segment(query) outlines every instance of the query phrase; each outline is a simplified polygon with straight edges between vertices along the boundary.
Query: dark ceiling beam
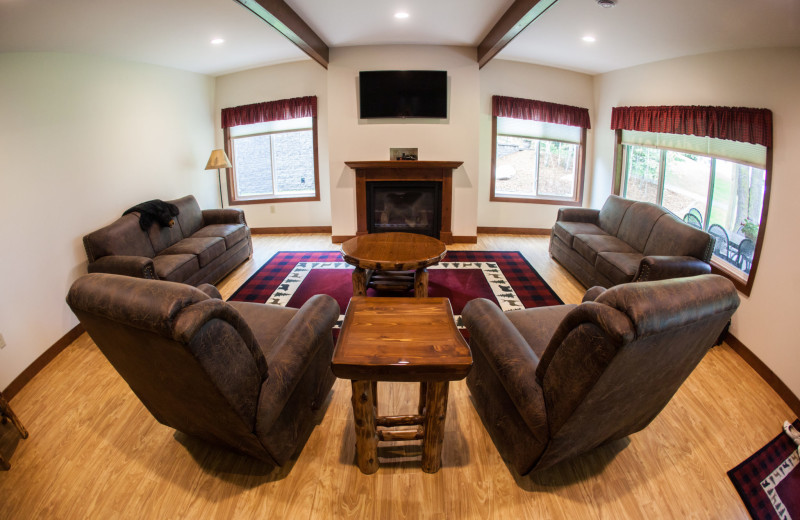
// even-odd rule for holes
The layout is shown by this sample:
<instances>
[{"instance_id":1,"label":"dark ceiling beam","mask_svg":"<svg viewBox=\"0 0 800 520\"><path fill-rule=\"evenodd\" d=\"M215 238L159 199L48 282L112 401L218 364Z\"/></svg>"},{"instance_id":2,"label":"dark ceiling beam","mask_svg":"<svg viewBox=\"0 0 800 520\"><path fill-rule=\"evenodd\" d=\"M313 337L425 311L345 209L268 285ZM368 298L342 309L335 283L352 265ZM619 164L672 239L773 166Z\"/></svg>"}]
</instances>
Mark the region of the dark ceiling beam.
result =
<instances>
[{"instance_id":1,"label":"dark ceiling beam","mask_svg":"<svg viewBox=\"0 0 800 520\"><path fill-rule=\"evenodd\" d=\"M310 57L327 69L329 61L329 48L325 43L306 23L301 17L282 0L235 0L280 32Z\"/></svg>"},{"instance_id":2,"label":"dark ceiling beam","mask_svg":"<svg viewBox=\"0 0 800 520\"><path fill-rule=\"evenodd\" d=\"M514 38L558 0L516 0L478 46L478 63L480 69L487 63Z\"/></svg>"}]
</instances>

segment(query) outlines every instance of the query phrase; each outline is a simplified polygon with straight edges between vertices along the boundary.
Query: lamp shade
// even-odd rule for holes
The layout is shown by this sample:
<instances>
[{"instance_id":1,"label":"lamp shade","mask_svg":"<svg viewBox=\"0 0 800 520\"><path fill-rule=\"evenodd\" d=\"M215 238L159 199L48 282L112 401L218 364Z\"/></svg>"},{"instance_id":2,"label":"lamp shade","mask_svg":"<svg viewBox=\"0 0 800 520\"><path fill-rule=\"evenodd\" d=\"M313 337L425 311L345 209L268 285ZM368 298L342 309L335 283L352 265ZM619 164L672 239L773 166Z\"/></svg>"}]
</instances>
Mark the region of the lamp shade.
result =
<instances>
[{"instance_id":1,"label":"lamp shade","mask_svg":"<svg viewBox=\"0 0 800 520\"><path fill-rule=\"evenodd\" d=\"M232 167L230 162L223 149L216 149L211 152L210 157L205 168L205 170L217 169L222 168L228 168Z\"/></svg>"}]
</instances>

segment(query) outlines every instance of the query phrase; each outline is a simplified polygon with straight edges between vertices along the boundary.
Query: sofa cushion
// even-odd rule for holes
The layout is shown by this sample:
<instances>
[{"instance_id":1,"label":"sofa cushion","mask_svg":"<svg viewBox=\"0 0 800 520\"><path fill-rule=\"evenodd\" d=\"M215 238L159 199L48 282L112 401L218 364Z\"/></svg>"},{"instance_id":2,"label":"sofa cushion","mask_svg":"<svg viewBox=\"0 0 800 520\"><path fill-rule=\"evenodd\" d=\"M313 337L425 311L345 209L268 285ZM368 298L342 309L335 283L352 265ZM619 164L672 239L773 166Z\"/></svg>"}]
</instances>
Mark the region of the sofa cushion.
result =
<instances>
[{"instance_id":1,"label":"sofa cushion","mask_svg":"<svg viewBox=\"0 0 800 520\"><path fill-rule=\"evenodd\" d=\"M643 251L645 256L691 256L706 261L710 261L711 245L711 236L706 232L688 225L671 214L664 214L655 224Z\"/></svg>"},{"instance_id":2,"label":"sofa cushion","mask_svg":"<svg viewBox=\"0 0 800 520\"><path fill-rule=\"evenodd\" d=\"M573 240L575 235L583 234L592 235L605 235L607 233L595 224L580 222L557 221L553 228L553 233L568 247L573 247Z\"/></svg>"},{"instance_id":3,"label":"sofa cushion","mask_svg":"<svg viewBox=\"0 0 800 520\"><path fill-rule=\"evenodd\" d=\"M177 282L183 282L200 269L199 262L197 256L192 254L162 254L154 257L153 262L157 276L161 279Z\"/></svg>"},{"instance_id":4,"label":"sofa cushion","mask_svg":"<svg viewBox=\"0 0 800 520\"><path fill-rule=\"evenodd\" d=\"M220 237L224 238L226 246L229 249L242 240L246 239L248 230L246 224L212 224L204 227L194 234L191 238L210 237Z\"/></svg>"},{"instance_id":5,"label":"sofa cushion","mask_svg":"<svg viewBox=\"0 0 800 520\"><path fill-rule=\"evenodd\" d=\"M177 243L184 238L180 226L176 223L172 226L166 226L162 227L159 223L153 222L147 232L151 243L156 255L160 254L169 247Z\"/></svg>"},{"instance_id":6,"label":"sofa cushion","mask_svg":"<svg viewBox=\"0 0 800 520\"><path fill-rule=\"evenodd\" d=\"M161 253L166 255L183 254L190 254L197 255L200 268L204 267L226 251L224 240L220 237L191 237L182 240L166 249Z\"/></svg>"},{"instance_id":7,"label":"sofa cushion","mask_svg":"<svg viewBox=\"0 0 800 520\"><path fill-rule=\"evenodd\" d=\"M630 282L636 273L643 257L642 253L601 252L597 256L595 267L598 272L606 277L616 285Z\"/></svg>"},{"instance_id":8,"label":"sofa cushion","mask_svg":"<svg viewBox=\"0 0 800 520\"><path fill-rule=\"evenodd\" d=\"M630 245L638 252L643 252L648 239L653 228L657 220L667 212L660 207L650 203L640 202L636 202L627 211L621 223L616 236Z\"/></svg>"},{"instance_id":9,"label":"sofa cushion","mask_svg":"<svg viewBox=\"0 0 800 520\"><path fill-rule=\"evenodd\" d=\"M180 212L176 217L179 225L184 237L190 237L199 229L203 226L203 219L202 212L194 196L190 195L169 202L177 206Z\"/></svg>"},{"instance_id":10,"label":"sofa cushion","mask_svg":"<svg viewBox=\"0 0 800 520\"><path fill-rule=\"evenodd\" d=\"M627 211L636 201L627 199L614 195L610 195L599 212L598 219L600 227L609 234L617 236L620 225Z\"/></svg>"},{"instance_id":11,"label":"sofa cushion","mask_svg":"<svg viewBox=\"0 0 800 520\"><path fill-rule=\"evenodd\" d=\"M598 253L604 252L639 253L626 243L618 238L610 235L578 235L574 237L573 248L590 263L594 265Z\"/></svg>"},{"instance_id":12,"label":"sofa cushion","mask_svg":"<svg viewBox=\"0 0 800 520\"><path fill-rule=\"evenodd\" d=\"M109 225L89 234L84 237L84 244L89 262L93 262L102 257L111 255L153 257L155 252L147 235L139 226L139 219L138 214L131 213L120 218Z\"/></svg>"},{"instance_id":13,"label":"sofa cushion","mask_svg":"<svg viewBox=\"0 0 800 520\"><path fill-rule=\"evenodd\" d=\"M254 336L258 339L258 343L264 356L270 356L274 342L280 332L298 311L298 309L285 307L277 305L248 302L228 302L244 319L250 327Z\"/></svg>"},{"instance_id":14,"label":"sofa cushion","mask_svg":"<svg viewBox=\"0 0 800 520\"><path fill-rule=\"evenodd\" d=\"M506 312L505 315L520 333L537 356L541 358L554 332L563 319L576 305L571 304L532 308Z\"/></svg>"}]
</instances>

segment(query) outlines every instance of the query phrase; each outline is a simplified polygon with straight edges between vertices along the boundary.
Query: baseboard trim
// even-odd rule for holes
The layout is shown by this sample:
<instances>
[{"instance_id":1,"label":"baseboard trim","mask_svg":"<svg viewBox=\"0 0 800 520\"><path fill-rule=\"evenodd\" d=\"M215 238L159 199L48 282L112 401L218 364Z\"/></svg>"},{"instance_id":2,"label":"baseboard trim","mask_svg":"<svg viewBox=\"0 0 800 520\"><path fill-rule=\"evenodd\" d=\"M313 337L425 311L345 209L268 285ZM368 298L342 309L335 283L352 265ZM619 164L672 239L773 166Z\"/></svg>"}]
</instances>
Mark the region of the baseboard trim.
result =
<instances>
[{"instance_id":1,"label":"baseboard trim","mask_svg":"<svg viewBox=\"0 0 800 520\"><path fill-rule=\"evenodd\" d=\"M252 234L283 234L306 233L322 233L329 234L333 231L331 226L306 226L302 227L274 227L250 228Z\"/></svg>"},{"instance_id":2,"label":"baseboard trim","mask_svg":"<svg viewBox=\"0 0 800 520\"><path fill-rule=\"evenodd\" d=\"M477 244L478 238L477 236L452 236L452 243L475 244Z\"/></svg>"},{"instance_id":3,"label":"baseboard trim","mask_svg":"<svg viewBox=\"0 0 800 520\"><path fill-rule=\"evenodd\" d=\"M353 238L357 235L332 235L331 238L332 243L342 243Z\"/></svg>"},{"instance_id":4,"label":"baseboard trim","mask_svg":"<svg viewBox=\"0 0 800 520\"><path fill-rule=\"evenodd\" d=\"M747 347L737 338L729 332L725 337L725 342L747 363L752 367L755 371L784 401L792 410L796 416L800 416L800 400L782 380Z\"/></svg>"},{"instance_id":5,"label":"baseboard trim","mask_svg":"<svg viewBox=\"0 0 800 520\"><path fill-rule=\"evenodd\" d=\"M477 233L494 234L504 234L527 235L550 235L551 229L549 228L521 228L499 227L477 227Z\"/></svg>"},{"instance_id":6,"label":"baseboard trim","mask_svg":"<svg viewBox=\"0 0 800 520\"><path fill-rule=\"evenodd\" d=\"M82 325L78 324L43 353L10 383L6 389L2 392L5 398L10 400L52 360L84 332Z\"/></svg>"}]
</instances>

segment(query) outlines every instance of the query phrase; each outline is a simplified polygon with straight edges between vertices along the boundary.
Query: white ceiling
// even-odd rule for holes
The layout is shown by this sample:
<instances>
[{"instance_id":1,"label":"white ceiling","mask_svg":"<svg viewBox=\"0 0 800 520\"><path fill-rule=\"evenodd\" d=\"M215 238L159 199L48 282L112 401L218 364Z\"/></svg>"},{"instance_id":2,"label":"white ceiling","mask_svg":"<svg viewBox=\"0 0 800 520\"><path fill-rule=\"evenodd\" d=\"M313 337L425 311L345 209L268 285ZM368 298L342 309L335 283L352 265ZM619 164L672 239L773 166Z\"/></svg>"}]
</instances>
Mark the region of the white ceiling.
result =
<instances>
[{"instance_id":1,"label":"white ceiling","mask_svg":"<svg viewBox=\"0 0 800 520\"><path fill-rule=\"evenodd\" d=\"M276 63L309 59L283 36L233 0L0 0L0 52L51 51L101 55L215 75ZM615 8L603 9L593 0L560 0L498 54L498 58L542 64L594 74L665 59L714 51L766 47L800 46L800 0L619 0ZM329 46L397 44L431 44L477 46L514 0L285 0ZM407 10L411 18L399 21L392 16L396 10ZM593 35L598 40L591 45L580 40L583 35ZM227 41L218 47L210 44L211 38L221 37Z\"/></svg>"}]
</instances>

